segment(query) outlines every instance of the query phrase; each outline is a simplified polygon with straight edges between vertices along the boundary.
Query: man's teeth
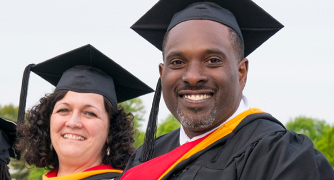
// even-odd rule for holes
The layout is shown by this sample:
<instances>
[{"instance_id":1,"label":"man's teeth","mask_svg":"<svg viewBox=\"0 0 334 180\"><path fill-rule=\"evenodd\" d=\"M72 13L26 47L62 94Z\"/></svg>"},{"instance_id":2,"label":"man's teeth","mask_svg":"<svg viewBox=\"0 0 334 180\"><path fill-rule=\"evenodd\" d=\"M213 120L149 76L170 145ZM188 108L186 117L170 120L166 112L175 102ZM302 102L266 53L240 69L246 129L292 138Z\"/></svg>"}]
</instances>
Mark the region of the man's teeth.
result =
<instances>
[{"instance_id":1,"label":"man's teeth","mask_svg":"<svg viewBox=\"0 0 334 180\"><path fill-rule=\"evenodd\" d=\"M187 99L194 100L201 100L211 98L212 95L206 94L200 94L198 95L185 95L183 96Z\"/></svg>"},{"instance_id":2,"label":"man's teeth","mask_svg":"<svg viewBox=\"0 0 334 180\"><path fill-rule=\"evenodd\" d=\"M77 136L70 134L66 134L63 136L65 139L78 140L85 140L85 138L81 136Z\"/></svg>"}]
</instances>

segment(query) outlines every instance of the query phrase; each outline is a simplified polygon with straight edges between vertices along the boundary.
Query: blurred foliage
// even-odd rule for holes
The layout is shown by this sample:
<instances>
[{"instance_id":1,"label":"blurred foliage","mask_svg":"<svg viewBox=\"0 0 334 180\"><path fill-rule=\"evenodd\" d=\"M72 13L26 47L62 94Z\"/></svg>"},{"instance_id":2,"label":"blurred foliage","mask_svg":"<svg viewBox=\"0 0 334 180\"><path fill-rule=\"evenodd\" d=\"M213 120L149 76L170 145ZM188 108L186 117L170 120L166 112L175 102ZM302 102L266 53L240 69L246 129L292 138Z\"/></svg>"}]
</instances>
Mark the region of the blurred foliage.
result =
<instances>
[{"instance_id":1,"label":"blurred foliage","mask_svg":"<svg viewBox=\"0 0 334 180\"><path fill-rule=\"evenodd\" d=\"M50 170L43 168L39 168L33 167L35 168L32 168L29 175L28 180L40 180L43 175L44 174L45 174L50 171Z\"/></svg>"},{"instance_id":2,"label":"blurred foliage","mask_svg":"<svg viewBox=\"0 0 334 180\"><path fill-rule=\"evenodd\" d=\"M135 127L135 129L139 129L140 128L142 124L140 124L144 121L143 117L145 113L145 108L141 99L137 98L135 98L124 102L120 103L119 107L120 106L124 107L125 112L130 113L132 113L134 117Z\"/></svg>"},{"instance_id":3,"label":"blurred foliage","mask_svg":"<svg viewBox=\"0 0 334 180\"><path fill-rule=\"evenodd\" d=\"M162 135L170 132L180 127L180 126L179 122L175 119L173 115L170 114L165 120L162 120L162 123L159 124L157 128L156 138ZM135 136L135 141L134 145L137 149L139 147L143 144L145 136L145 132L139 131L139 129L136 131L138 132Z\"/></svg>"},{"instance_id":4,"label":"blurred foliage","mask_svg":"<svg viewBox=\"0 0 334 180\"><path fill-rule=\"evenodd\" d=\"M124 107L125 112L130 113L132 113L134 117L134 125L136 132L134 135L134 141L135 139L134 146L137 148L142 145L143 141L144 141L145 133L140 131L140 127L141 127L144 120L143 116L145 115L145 108L142 102L142 100L138 98L136 98L120 103L120 106Z\"/></svg>"},{"instance_id":5,"label":"blurred foliage","mask_svg":"<svg viewBox=\"0 0 334 180\"><path fill-rule=\"evenodd\" d=\"M157 128L157 132L156 137L158 137L165 134L170 132L180 127L180 125L179 121L176 120L173 115L170 114L167 118L160 123ZM141 146L144 142L145 136L145 132L141 131L138 129L137 128L137 133L134 138L135 140L134 146L137 148Z\"/></svg>"},{"instance_id":6,"label":"blurred foliage","mask_svg":"<svg viewBox=\"0 0 334 180\"><path fill-rule=\"evenodd\" d=\"M16 107L12 104L8 104L10 105L1 106L0 104L0 116L14 121L17 121L18 109L18 107Z\"/></svg>"},{"instance_id":7,"label":"blurred foliage","mask_svg":"<svg viewBox=\"0 0 334 180\"><path fill-rule=\"evenodd\" d=\"M28 177L31 170L27 168L24 161L22 160L18 160L11 158L10 165L9 164L12 179L21 180L28 180Z\"/></svg>"},{"instance_id":8,"label":"blurred foliage","mask_svg":"<svg viewBox=\"0 0 334 180\"><path fill-rule=\"evenodd\" d=\"M318 142L315 147L321 152L322 152L334 168L334 126L332 126L327 132Z\"/></svg>"},{"instance_id":9,"label":"blurred foliage","mask_svg":"<svg viewBox=\"0 0 334 180\"><path fill-rule=\"evenodd\" d=\"M157 132L156 136L158 137L165 134L170 132L180 127L180 124L178 120L171 114L166 118L166 119L162 121L163 122L159 124L157 128Z\"/></svg>"},{"instance_id":10,"label":"blurred foliage","mask_svg":"<svg viewBox=\"0 0 334 180\"><path fill-rule=\"evenodd\" d=\"M291 120L286 124L286 128L295 132L299 134L303 134L308 136L315 144L327 133L330 128L330 125L327 124L325 120L321 120L313 118L303 117L305 116L300 116L298 117L297 117L293 120L289 119Z\"/></svg>"},{"instance_id":11,"label":"blurred foliage","mask_svg":"<svg viewBox=\"0 0 334 180\"><path fill-rule=\"evenodd\" d=\"M290 121L286 124L286 128L295 132L299 134L303 134L308 136L312 141L314 145L314 147L322 153L323 153L325 157L326 157L333 167L334 167L334 126L330 126L330 125L325 122L327 121L301 116L299 116L292 120L290 118Z\"/></svg>"},{"instance_id":12,"label":"blurred foliage","mask_svg":"<svg viewBox=\"0 0 334 180\"><path fill-rule=\"evenodd\" d=\"M135 140L134 144L135 148L138 148L143 144L145 136L145 132L144 132L137 130L135 135L134 136L134 140Z\"/></svg>"}]
</instances>

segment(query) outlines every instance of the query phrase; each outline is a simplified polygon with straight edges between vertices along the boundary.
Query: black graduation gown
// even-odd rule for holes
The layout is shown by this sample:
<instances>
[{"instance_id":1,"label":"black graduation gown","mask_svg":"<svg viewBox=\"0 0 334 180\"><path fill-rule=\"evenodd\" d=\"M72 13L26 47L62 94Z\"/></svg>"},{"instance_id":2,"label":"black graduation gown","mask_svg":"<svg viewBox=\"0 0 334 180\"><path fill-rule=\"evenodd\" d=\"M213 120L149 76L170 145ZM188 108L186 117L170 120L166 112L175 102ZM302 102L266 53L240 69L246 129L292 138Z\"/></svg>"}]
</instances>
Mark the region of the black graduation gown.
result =
<instances>
[{"instance_id":1,"label":"black graduation gown","mask_svg":"<svg viewBox=\"0 0 334 180\"><path fill-rule=\"evenodd\" d=\"M213 179L236 180L283 180L287 179L298 180L334 180L334 172L332 167L325 157L318 150L314 149L312 141L306 135L300 135L288 130L277 120L269 114L265 113L260 113L247 116L233 131L232 133L212 144L205 149L199 152L175 166L163 179L182 179L186 180L195 179L215 180ZM154 157L167 153L179 146L179 129L178 129L156 139ZM139 159L142 150L140 147L131 157L124 172L131 168L140 164Z\"/></svg>"}]
</instances>

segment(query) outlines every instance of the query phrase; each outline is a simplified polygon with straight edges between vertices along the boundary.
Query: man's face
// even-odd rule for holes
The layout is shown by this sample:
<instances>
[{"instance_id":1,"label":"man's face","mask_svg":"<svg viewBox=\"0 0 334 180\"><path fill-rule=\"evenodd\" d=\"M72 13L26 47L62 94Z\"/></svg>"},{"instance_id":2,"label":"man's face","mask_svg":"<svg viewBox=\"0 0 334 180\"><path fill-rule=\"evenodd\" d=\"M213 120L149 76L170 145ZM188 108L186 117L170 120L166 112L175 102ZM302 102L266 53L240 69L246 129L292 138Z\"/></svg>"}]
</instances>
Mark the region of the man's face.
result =
<instances>
[{"instance_id":1,"label":"man's face","mask_svg":"<svg viewBox=\"0 0 334 180\"><path fill-rule=\"evenodd\" d=\"M242 61L238 60L229 38L229 31L226 26L216 22L207 20L189 20L179 24L170 30L164 50L164 64L160 64L159 67L162 85L163 96L167 106L173 115L179 120L188 136L191 137L201 134L212 129L222 123L236 111L240 102L242 91L246 81L248 65L247 58Z\"/></svg>"}]
</instances>

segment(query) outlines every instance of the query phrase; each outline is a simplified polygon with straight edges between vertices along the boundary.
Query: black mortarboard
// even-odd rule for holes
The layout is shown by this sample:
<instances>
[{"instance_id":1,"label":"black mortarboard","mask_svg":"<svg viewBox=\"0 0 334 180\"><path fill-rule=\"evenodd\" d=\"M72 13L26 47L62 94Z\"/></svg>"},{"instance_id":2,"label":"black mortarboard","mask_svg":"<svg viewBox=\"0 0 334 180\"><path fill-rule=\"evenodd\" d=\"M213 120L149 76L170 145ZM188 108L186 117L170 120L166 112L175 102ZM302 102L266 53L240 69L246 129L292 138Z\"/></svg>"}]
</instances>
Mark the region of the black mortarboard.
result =
<instances>
[{"instance_id":1,"label":"black mortarboard","mask_svg":"<svg viewBox=\"0 0 334 180\"><path fill-rule=\"evenodd\" d=\"M159 0L156 4L131 27L131 28L161 51L163 47L163 41L166 33L175 26L180 23L189 20L210 20L218 22L230 27L238 34L245 47L244 54L245 58L247 56L284 26L276 20L251 0L213 0L204 2L200 0ZM153 145L155 137L156 121L160 96L155 95L147 128L141 159L141 161L147 161L152 157L154 149L153 150ZM161 93L160 78L155 93Z\"/></svg>"},{"instance_id":2,"label":"black mortarboard","mask_svg":"<svg viewBox=\"0 0 334 180\"><path fill-rule=\"evenodd\" d=\"M2 117L0 117L0 159L6 163L7 164L8 164L10 160L9 157L15 158L19 159L19 155L17 151L15 151L14 146L16 139L16 122L13 121Z\"/></svg>"},{"instance_id":3,"label":"black mortarboard","mask_svg":"<svg viewBox=\"0 0 334 180\"><path fill-rule=\"evenodd\" d=\"M111 102L114 107L117 107L117 103L131 99L154 91L151 88L137 78L91 45L86 45L84 46L63 54L38 64L37 65L31 64L26 67L23 77L19 108L18 123L24 122L25 107L26 101L28 82L30 71L32 71L56 87L55 92L62 89L86 93L95 93L103 95Z\"/></svg>"},{"instance_id":4,"label":"black mortarboard","mask_svg":"<svg viewBox=\"0 0 334 180\"><path fill-rule=\"evenodd\" d=\"M245 56L247 56L269 38L284 26L276 20L270 15L252 1L250 0L217 0L209 1L215 3L225 9L225 12L220 9L208 4L198 4L194 6L190 4L203 1L197 0L160 0L144 15L134 24L133 24L131 28L156 47L160 50L162 50L162 44L165 33L175 25L186 20L199 19L203 19L216 21L226 25L235 30L240 37L240 30L244 41L245 51ZM232 17L229 12L232 12Z\"/></svg>"}]
</instances>

